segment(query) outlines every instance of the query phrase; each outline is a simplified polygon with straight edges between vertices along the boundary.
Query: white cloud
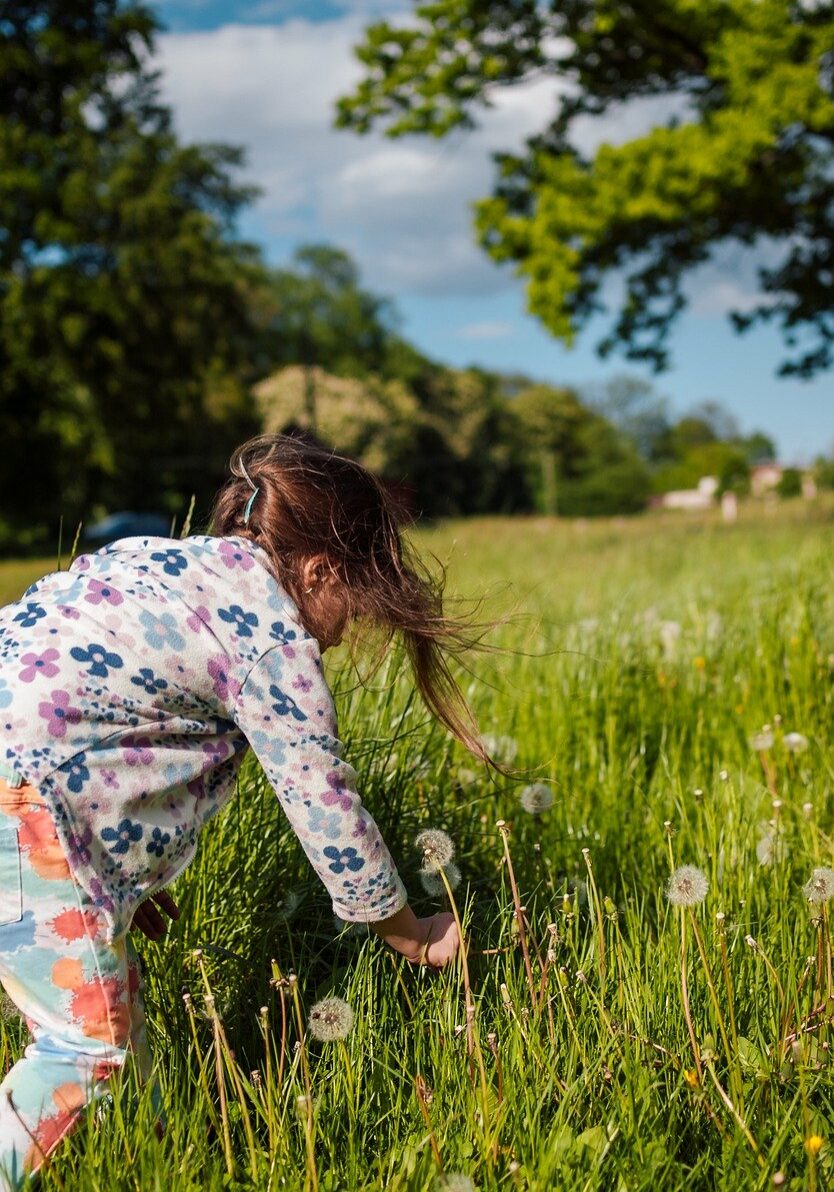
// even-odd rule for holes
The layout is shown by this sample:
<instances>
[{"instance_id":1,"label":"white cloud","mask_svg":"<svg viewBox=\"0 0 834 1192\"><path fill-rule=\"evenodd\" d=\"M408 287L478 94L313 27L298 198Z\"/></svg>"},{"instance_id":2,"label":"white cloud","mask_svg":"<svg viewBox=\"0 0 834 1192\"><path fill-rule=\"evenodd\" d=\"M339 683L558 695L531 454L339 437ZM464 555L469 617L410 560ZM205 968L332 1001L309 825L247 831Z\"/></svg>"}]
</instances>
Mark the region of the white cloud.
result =
<instances>
[{"instance_id":1,"label":"white cloud","mask_svg":"<svg viewBox=\"0 0 834 1192\"><path fill-rule=\"evenodd\" d=\"M511 336L514 331L513 325L507 321L495 320L469 323L459 328L456 333L459 338L475 341L492 340Z\"/></svg>"}]
</instances>

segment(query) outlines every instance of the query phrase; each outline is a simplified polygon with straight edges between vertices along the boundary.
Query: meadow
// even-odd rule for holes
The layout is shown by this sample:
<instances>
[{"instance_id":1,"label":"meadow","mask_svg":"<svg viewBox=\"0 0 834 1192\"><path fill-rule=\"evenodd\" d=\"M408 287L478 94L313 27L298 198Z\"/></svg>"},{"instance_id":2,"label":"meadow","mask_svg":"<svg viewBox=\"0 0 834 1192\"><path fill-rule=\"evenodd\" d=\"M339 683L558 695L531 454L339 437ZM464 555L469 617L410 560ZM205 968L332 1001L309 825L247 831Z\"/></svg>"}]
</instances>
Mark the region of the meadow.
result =
<instances>
[{"instance_id":1,"label":"meadow","mask_svg":"<svg viewBox=\"0 0 834 1192\"><path fill-rule=\"evenodd\" d=\"M357 768L364 800L381 826L419 915L454 905L468 938L467 960L437 974L413 967L363 930L337 929L329 903L258 769L247 756L234 799L205 829L198 858L172 888L183 916L159 945L133 933L145 964L149 1031L168 1119L166 1136L156 1139L149 1094L126 1072L103 1111L94 1108L42 1173L41 1188L76 1190L296 1189L321 1190L609 1189L613 1192L806 1189L834 1187L831 912L834 634L834 513L823 503L742 508L738 523L724 526L715 516L656 516L601 522L484 518L413 531L412 542L448 567L447 593L481 616L512 616L486 639L507 653L472 653L455 669L485 735L518 773L511 780L489 772L427 716L399 648L364 686L342 647L325 655L348 760ZM448 833L455 865L426 880L415 836L428 827ZM353 1012L345 1038L325 1038L313 1006L328 996L345 1000ZM5 601L56 562L8 565L0 580ZM24 1026L9 1013L0 1027L0 1062L5 1070L25 1045Z\"/></svg>"}]
</instances>

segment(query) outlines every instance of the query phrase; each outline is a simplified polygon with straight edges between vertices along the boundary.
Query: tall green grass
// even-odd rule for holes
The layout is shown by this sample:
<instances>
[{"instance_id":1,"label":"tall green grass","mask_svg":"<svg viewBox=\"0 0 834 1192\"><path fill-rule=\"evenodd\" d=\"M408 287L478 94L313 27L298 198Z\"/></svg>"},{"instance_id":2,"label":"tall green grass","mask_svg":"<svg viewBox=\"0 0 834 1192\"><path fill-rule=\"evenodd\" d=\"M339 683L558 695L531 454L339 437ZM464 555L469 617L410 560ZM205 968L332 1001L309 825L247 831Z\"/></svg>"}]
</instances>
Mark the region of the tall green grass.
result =
<instances>
[{"instance_id":1,"label":"tall green grass","mask_svg":"<svg viewBox=\"0 0 834 1192\"><path fill-rule=\"evenodd\" d=\"M563 524L546 519L483 519L414 533L414 544L447 564L449 594L484 599L481 615L515 615L489 639L518 653L471 656L458 673L486 733L513 739L518 780L495 779L426 716L397 649L364 690L341 651L326 654L348 758L359 772L364 799L382 828L420 915L449 904L423 892L414 837L421 827L443 827L455 842L462 880L453 896L465 924L475 1017L469 1039L461 965L436 975L413 968L372 936L335 928L330 906L256 765L247 757L233 802L205 830L198 858L173 889L184 915L161 945L137 938L145 963L149 1027L169 1123L163 1140L156 1139L149 1095L125 1075L106 1114L93 1111L47 1166L41 1186L51 1189L428 1189L444 1187L617 1190L824 1188L834 1186L830 1050L832 1001L828 905L811 907L802 891L814 867L832 864L832 679L834 675L833 523L824 509L795 506L775 514L745 512L736 525L685 517ZM344 1042L318 1043L305 1026L312 1003L331 993L350 1002L356 1021ZM700 867L709 882L706 899L689 909L671 905L665 891L670 872L685 862ZM523 811L519 792L533 781L550 784L555 802L538 816ZM24 1047L23 1028L12 1019L0 1028L2 1063L9 1064ZM774 745L757 751L748 740L769 724ZM784 748L789 730L808 737L804 753Z\"/></svg>"}]
</instances>

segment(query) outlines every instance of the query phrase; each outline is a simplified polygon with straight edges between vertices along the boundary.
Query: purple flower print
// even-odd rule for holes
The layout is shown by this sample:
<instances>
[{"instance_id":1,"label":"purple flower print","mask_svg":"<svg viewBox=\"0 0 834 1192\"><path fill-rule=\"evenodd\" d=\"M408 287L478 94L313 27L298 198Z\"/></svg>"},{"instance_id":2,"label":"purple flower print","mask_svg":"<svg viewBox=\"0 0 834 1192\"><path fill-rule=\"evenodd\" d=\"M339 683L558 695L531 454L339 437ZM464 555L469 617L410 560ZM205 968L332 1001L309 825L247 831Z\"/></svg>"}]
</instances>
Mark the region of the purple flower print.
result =
<instances>
[{"instance_id":1,"label":"purple flower print","mask_svg":"<svg viewBox=\"0 0 834 1192\"><path fill-rule=\"evenodd\" d=\"M218 615L223 621L236 625L236 632L239 637L252 637L252 626L257 626L259 622L256 614L252 612L247 612L238 604L232 604L228 609L218 608Z\"/></svg>"},{"instance_id":2,"label":"purple flower print","mask_svg":"<svg viewBox=\"0 0 834 1192\"><path fill-rule=\"evenodd\" d=\"M165 647L178 651L182 650L185 645L185 640L177 630L175 617L170 613L165 613L155 616L148 611L144 609L139 618L145 630L144 636L146 643L154 649L161 649Z\"/></svg>"},{"instance_id":3,"label":"purple flower print","mask_svg":"<svg viewBox=\"0 0 834 1192\"><path fill-rule=\"evenodd\" d=\"M117 828L104 828L101 832L102 839L108 843L109 851L113 853L122 854L128 851L132 843L141 839L144 830L141 824L135 823L128 818L123 818Z\"/></svg>"},{"instance_id":4,"label":"purple flower print","mask_svg":"<svg viewBox=\"0 0 834 1192\"><path fill-rule=\"evenodd\" d=\"M13 621L19 623L21 627L29 628L35 626L40 619L46 616L46 609L34 602L27 602L25 609L15 615Z\"/></svg>"},{"instance_id":5,"label":"purple flower print","mask_svg":"<svg viewBox=\"0 0 834 1192\"><path fill-rule=\"evenodd\" d=\"M271 705L276 714L284 716L289 715L299 721L303 721L308 720L306 716L287 693L283 691L275 685L270 685L269 692L275 702Z\"/></svg>"},{"instance_id":6,"label":"purple flower print","mask_svg":"<svg viewBox=\"0 0 834 1192\"><path fill-rule=\"evenodd\" d=\"M66 618L76 620L80 618L80 612L71 606L67 605L59 605L58 608L61 614Z\"/></svg>"},{"instance_id":7,"label":"purple flower print","mask_svg":"<svg viewBox=\"0 0 834 1192\"><path fill-rule=\"evenodd\" d=\"M68 778L67 779L67 788L74 793L79 793L83 787L84 783L88 781L90 777L90 772L88 767L84 763L86 757L86 753L82 751L73 758L71 763L67 767Z\"/></svg>"},{"instance_id":8,"label":"purple flower print","mask_svg":"<svg viewBox=\"0 0 834 1192\"><path fill-rule=\"evenodd\" d=\"M188 567L188 563L182 551L178 549L172 548L167 550L152 553L150 557L152 560L162 562L165 574L176 577Z\"/></svg>"},{"instance_id":9,"label":"purple flower print","mask_svg":"<svg viewBox=\"0 0 834 1192\"><path fill-rule=\"evenodd\" d=\"M325 777L330 790L322 794L321 801L327 806L338 805L345 811L349 811L353 808L354 800L352 794L347 793L345 778L336 770L329 770Z\"/></svg>"},{"instance_id":10,"label":"purple flower print","mask_svg":"<svg viewBox=\"0 0 834 1192\"><path fill-rule=\"evenodd\" d=\"M364 867L365 863L364 859L357 854L357 850L351 847L339 849L334 846L327 846L322 850L325 857L332 858L328 868L336 874L342 873L345 869L352 871L357 871Z\"/></svg>"},{"instance_id":11,"label":"purple flower print","mask_svg":"<svg viewBox=\"0 0 834 1192\"><path fill-rule=\"evenodd\" d=\"M305 693L310 691L313 685L312 680L300 674L293 680L292 687Z\"/></svg>"},{"instance_id":12,"label":"purple flower print","mask_svg":"<svg viewBox=\"0 0 834 1192\"><path fill-rule=\"evenodd\" d=\"M117 778L115 770L111 769L101 769L101 778L104 785L105 786L112 789L119 789L120 785Z\"/></svg>"},{"instance_id":13,"label":"purple flower print","mask_svg":"<svg viewBox=\"0 0 834 1192\"><path fill-rule=\"evenodd\" d=\"M104 887L99 879L93 878L90 882L90 891L94 901L94 905L106 911L113 912L115 905L112 898L105 893Z\"/></svg>"},{"instance_id":14,"label":"purple flower print","mask_svg":"<svg viewBox=\"0 0 834 1192\"><path fill-rule=\"evenodd\" d=\"M81 834L71 833L68 838L69 854L70 860L76 865L87 865L91 860L91 852L89 846L92 841L92 830L88 825Z\"/></svg>"},{"instance_id":15,"label":"purple flower print","mask_svg":"<svg viewBox=\"0 0 834 1192\"><path fill-rule=\"evenodd\" d=\"M90 643L87 649L79 647L73 647L70 651L71 656L77 661L84 663L89 663L87 670L88 675L105 678L111 669L119 669L123 667L123 659L117 654L107 650L105 646L98 643Z\"/></svg>"},{"instance_id":16,"label":"purple flower print","mask_svg":"<svg viewBox=\"0 0 834 1192\"><path fill-rule=\"evenodd\" d=\"M166 680L155 676L152 669L148 667L140 667L138 675L131 677L131 684L141 687L150 695L155 695L166 689L169 686Z\"/></svg>"},{"instance_id":17,"label":"purple flower print","mask_svg":"<svg viewBox=\"0 0 834 1192\"><path fill-rule=\"evenodd\" d=\"M202 605L194 609L192 615L187 618L186 624L197 633L202 628L207 625L211 618L211 614L208 608Z\"/></svg>"},{"instance_id":18,"label":"purple flower print","mask_svg":"<svg viewBox=\"0 0 834 1192\"><path fill-rule=\"evenodd\" d=\"M60 689L51 692L49 701L43 701L39 703L38 708L39 716L47 720L47 729L52 736L59 737L65 737L67 724L78 724L82 718L82 709L70 705L70 697L67 691Z\"/></svg>"},{"instance_id":19,"label":"purple flower print","mask_svg":"<svg viewBox=\"0 0 834 1192\"><path fill-rule=\"evenodd\" d=\"M25 665L19 675L22 682L32 683L39 674L46 678L53 678L59 673L59 669L53 661L59 657L59 651L53 648L49 648L39 655L32 652L22 655L21 660Z\"/></svg>"},{"instance_id":20,"label":"purple flower print","mask_svg":"<svg viewBox=\"0 0 834 1192\"><path fill-rule=\"evenodd\" d=\"M220 699L226 701L229 697L236 698L240 690L240 685L234 678L229 675L225 657L221 656L214 659L210 659L207 664L208 672L212 679L214 692Z\"/></svg>"},{"instance_id":21,"label":"purple flower print","mask_svg":"<svg viewBox=\"0 0 834 1192\"><path fill-rule=\"evenodd\" d=\"M75 558L70 566L70 570L75 571L88 571L91 565L89 556L83 555Z\"/></svg>"},{"instance_id":22,"label":"purple flower print","mask_svg":"<svg viewBox=\"0 0 834 1192\"><path fill-rule=\"evenodd\" d=\"M123 757L126 765L132 766L152 764L153 754L150 746L152 741L147 737L124 737L123 742Z\"/></svg>"},{"instance_id":23,"label":"purple flower print","mask_svg":"<svg viewBox=\"0 0 834 1192\"><path fill-rule=\"evenodd\" d=\"M219 765L227 756L229 752L229 748L224 741L205 742L202 746L202 751L210 758L213 765Z\"/></svg>"},{"instance_id":24,"label":"purple flower print","mask_svg":"<svg viewBox=\"0 0 834 1192\"><path fill-rule=\"evenodd\" d=\"M89 590L84 599L91 604L98 605L104 601L113 606L118 606L124 602L124 598L121 593L108 585L98 580L91 578L89 581Z\"/></svg>"},{"instance_id":25,"label":"purple flower print","mask_svg":"<svg viewBox=\"0 0 834 1192\"><path fill-rule=\"evenodd\" d=\"M251 556L246 551L230 542L224 540L219 547L219 557L229 569L237 567L246 570L250 570L254 565L254 561Z\"/></svg>"}]
</instances>

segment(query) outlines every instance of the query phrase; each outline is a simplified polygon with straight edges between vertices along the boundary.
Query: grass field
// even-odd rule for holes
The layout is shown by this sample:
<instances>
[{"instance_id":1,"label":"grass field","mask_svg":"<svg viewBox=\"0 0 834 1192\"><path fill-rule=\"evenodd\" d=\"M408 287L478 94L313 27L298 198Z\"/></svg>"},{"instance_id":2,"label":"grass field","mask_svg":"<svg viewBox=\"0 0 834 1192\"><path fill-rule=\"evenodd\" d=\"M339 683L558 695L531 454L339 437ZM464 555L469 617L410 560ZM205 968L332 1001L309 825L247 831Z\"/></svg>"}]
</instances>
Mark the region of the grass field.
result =
<instances>
[{"instance_id":1,"label":"grass field","mask_svg":"<svg viewBox=\"0 0 834 1192\"><path fill-rule=\"evenodd\" d=\"M452 836L462 879L453 895L467 931L474 1023L468 1039L463 967L434 974L412 968L372 936L336 931L329 903L260 774L247 757L236 797L205 831L198 859L173 887L184 914L163 944L136 940L145 961L150 1032L169 1120L164 1140L155 1139L148 1093L126 1076L100 1120L93 1110L43 1174L44 1189L459 1189L761 1190L834 1188L830 902L811 903L802 891L815 868L832 866L832 680L834 676L834 518L827 507L801 505L742 513L737 524L683 517L564 524L545 519L456 521L412 536L449 566L448 593L484 599L481 616L516 615L488 640L524 653L472 655L458 672L485 733L496 735L522 772L515 781L494 778L426 716L397 651L364 691L339 651L325 655L350 760L421 915L449 903L423 891L414 836L422 827L442 828ZM320 1043L306 1026L312 1003L331 994L349 1001L355 1020L346 1039ZM709 887L702 902L674 906L666 894L670 873L685 863L700 868ZM22 1025L11 1018L0 1029L0 1060L7 1066L25 1045ZM555 800L537 815L525 810L519 795L532 783L547 783ZM55 562L0 575L6 601Z\"/></svg>"}]
</instances>

